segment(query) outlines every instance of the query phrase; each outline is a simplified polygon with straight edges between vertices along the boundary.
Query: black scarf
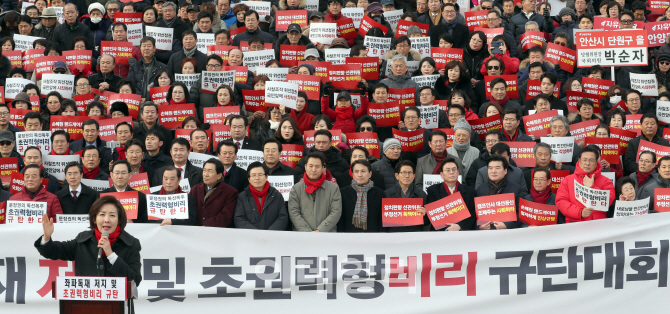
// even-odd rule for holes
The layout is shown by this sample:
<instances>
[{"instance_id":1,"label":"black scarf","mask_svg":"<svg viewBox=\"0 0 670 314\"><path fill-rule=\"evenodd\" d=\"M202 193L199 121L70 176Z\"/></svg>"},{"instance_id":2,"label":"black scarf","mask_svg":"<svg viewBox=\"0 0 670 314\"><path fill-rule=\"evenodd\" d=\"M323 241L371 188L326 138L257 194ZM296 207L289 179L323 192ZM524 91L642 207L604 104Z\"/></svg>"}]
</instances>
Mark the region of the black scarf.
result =
<instances>
[{"instance_id":1,"label":"black scarf","mask_svg":"<svg viewBox=\"0 0 670 314\"><path fill-rule=\"evenodd\" d=\"M487 195L495 195L499 194L500 190L506 186L507 180L506 176L496 183L492 181L489 178L488 182L489 188L489 194Z\"/></svg>"}]
</instances>

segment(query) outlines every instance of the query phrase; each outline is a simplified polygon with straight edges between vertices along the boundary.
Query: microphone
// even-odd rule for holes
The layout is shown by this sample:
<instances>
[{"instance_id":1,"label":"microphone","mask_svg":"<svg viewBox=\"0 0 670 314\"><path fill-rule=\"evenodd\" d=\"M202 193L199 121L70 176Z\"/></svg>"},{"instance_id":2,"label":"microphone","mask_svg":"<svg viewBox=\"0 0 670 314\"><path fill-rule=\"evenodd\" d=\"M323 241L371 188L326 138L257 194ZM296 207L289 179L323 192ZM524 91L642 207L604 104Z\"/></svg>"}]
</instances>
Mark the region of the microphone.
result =
<instances>
[{"instance_id":1,"label":"microphone","mask_svg":"<svg viewBox=\"0 0 670 314\"><path fill-rule=\"evenodd\" d=\"M99 265L101 264L101 260L103 249L101 248L100 247L98 252L97 259L97 264ZM107 237L110 235L106 232L104 233L102 233L101 237Z\"/></svg>"}]
</instances>

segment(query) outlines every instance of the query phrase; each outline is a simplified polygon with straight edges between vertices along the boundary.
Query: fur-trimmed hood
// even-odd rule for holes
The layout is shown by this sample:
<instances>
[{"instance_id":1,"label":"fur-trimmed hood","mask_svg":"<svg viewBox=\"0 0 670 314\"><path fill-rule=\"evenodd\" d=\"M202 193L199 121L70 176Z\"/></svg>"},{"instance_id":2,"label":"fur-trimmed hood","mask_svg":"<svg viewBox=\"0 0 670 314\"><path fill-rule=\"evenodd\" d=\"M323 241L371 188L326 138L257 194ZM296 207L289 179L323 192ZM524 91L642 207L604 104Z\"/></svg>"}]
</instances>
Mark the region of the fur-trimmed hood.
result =
<instances>
[{"instance_id":1,"label":"fur-trimmed hood","mask_svg":"<svg viewBox=\"0 0 670 314\"><path fill-rule=\"evenodd\" d=\"M287 0L279 0L278 5L279 10L288 10ZM300 9L304 9L306 5L306 0L300 0L300 2L298 6Z\"/></svg>"},{"instance_id":2,"label":"fur-trimmed hood","mask_svg":"<svg viewBox=\"0 0 670 314\"><path fill-rule=\"evenodd\" d=\"M410 50L409 53L413 60L407 60L410 61L420 61L421 59L421 54L418 52L414 50ZM397 50L390 50L384 55L384 59L386 60L390 60L391 58L397 54Z\"/></svg>"}]
</instances>

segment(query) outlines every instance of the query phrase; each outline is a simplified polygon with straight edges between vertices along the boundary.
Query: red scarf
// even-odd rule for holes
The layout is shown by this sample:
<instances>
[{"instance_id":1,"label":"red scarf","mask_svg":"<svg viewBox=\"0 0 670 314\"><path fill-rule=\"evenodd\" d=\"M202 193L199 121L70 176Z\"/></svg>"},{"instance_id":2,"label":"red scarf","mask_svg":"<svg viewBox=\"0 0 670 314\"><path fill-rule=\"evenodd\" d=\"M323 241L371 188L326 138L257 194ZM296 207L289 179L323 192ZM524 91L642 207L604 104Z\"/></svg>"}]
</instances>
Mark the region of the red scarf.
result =
<instances>
[{"instance_id":1,"label":"red scarf","mask_svg":"<svg viewBox=\"0 0 670 314\"><path fill-rule=\"evenodd\" d=\"M534 187L530 189L530 193L532 198L534 202L541 204L546 204L549 198L551 193L551 189L548 187L545 191L541 193L536 191Z\"/></svg>"},{"instance_id":2,"label":"red scarf","mask_svg":"<svg viewBox=\"0 0 670 314\"><path fill-rule=\"evenodd\" d=\"M501 105L499 106L504 107L509 100L510 99L508 95L506 95L504 99L500 100L501 101L494 100L493 96L490 97L490 102L496 104Z\"/></svg>"},{"instance_id":3,"label":"red scarf","mask_svg":"<svg viewBox=\"0 0 670 314\"><path fill-rule=\"evenodd\" d=\"M253 197L258 209L259 214L262 214L262 211L264 203L268 194L268 192L270 185L267 181L263 188L263 190L259 191L250 184L249 187L250 192Z\"/></svg>"},{"instance_id":4,"label":"red scarf","mask_svg":"<svg viewBox=\"0 0 670 314\"><path fill-rule=\"evenodd\" d=\"M89 170L85 167L83 168L84 170L84 177L87 179L94 179L98 176L100 169L99 165L98 167L97 167L93 170Z\"/></svg>"},{"instance_id":5,"label":"red scarf","mask_svg":"<svg viewBox=\"0 0 670 314\"><path fill-rule=\"evenodd\" d=\"M449 188L446 182L443 183L446 191L448 195L452 195L452 193L451 193ZM454 191L458 191L459 184L457 181L456 184L454 188Z\"/></svg>"},{"instance_id":6,"label":"red scarf","mask_svg":"<svg viewBox=\"0 0 670 314\"><path fill-rule=\"evenodd\" d=\"M437 162L437 163L432 173L433 174L439 174L441 171L440 167L443 160L445 160L448 155L445 149L443 156L441 157L438 156L433 153L431 149L431 153Z\"/></svg>"},{"instance_id":7,"label":"red scarf","mask_svg":"<svg viewBox=\"0 0 670 314\"><path fill-rule=\"evenodd\" d=\"M645 181L653 172L653 170L645 174L641 173L638 170L637 174L638 182L638 186L641 186Z\"/></svg>"},{"instance_id":8,"label":"red scarf","mask_svg":"<svg viewBox=\"0 0 670 314\"><path fill-rule=\"evenodd\" d=\"M351 169L349 169L349 174L351 178L353 178L353 174Z\"/></svg>"},{"instance_id":9,"label":"red scarf","mask_svg":"<svg viewBox=\"0 0 670 314\"><path fill-rule=\"evenodd\" d=\"M110 244L110 248L112 246L114 242L120 234L120 226L117 226L115 230L108 236ZM99 242L102 236L102 233L98 230L97 226L96 228L94 228L96 240ZM104 250L103 249L102 256L105 256Z\"/></svg>"},{"instance_id":10,"label":"red scarf","mask_svg":"<svg viewBox=\"0 0 670 314\"><path fill-rule=\"evenodd\" d=\"M324 174L316 181L311 181L308 177L306 172L303 176L303 180L307 186L305 190L308 194L312 194L313 193L322 186L326 179L326 175Z\"/></svg>"},{"instance_id":11,"label":"red scarf","mask_svg":"<svg viewBox=\"0 0 670 314\"><path fill-rule=\"evenodd\" d=\"M503 128L502 132L504 136L507 140L509 142L515 142L519 134L519 130L517 129L515 132L513 137L511 139L509 136L507 132Z\"/></svg>"},{"instance_id":12,"label":"red scarf","mask_svg":"<svg viewBox=\"0 0 670 314\"><path fill-rule=\"evenodd\" d=\"M70 151L69 146L64 154L61 155L70 155ZM52 153L51 151L50 155L60 155L58 154L52 149Z\"/></svg>"},{"instance_id":13,"label":"red scarf","mask_svg":"<svg viewBox=\"0 0 670 314\"><path fill-rule=\"evenodd\" d=\"M167 195L165 188L162 185L161 188L159 192L159 195ZM176 190L175 190L173 194L183 193L182 192L182 191L179 185Z\"/></svg>"},{"instance_id":14,"label":"red scarf","mask_svg":"<svg viewBox=\"0 0 670 314\"><path fill-rule=\"evenodd\" d=\"M118 159L116 160L126 160L125 148L123 147L117 147L116 150L118 154Z\"/></svg>"},{"instance_id":15,"label":"red scarf","mask_svg":"<svg viewBox=\"0 0 670 314\"><path fill-rule=\"evenodd\" d=\"M342 107L336 106L335 110L337 118L337 120L344 122L344 120L352 119L353 117L353 106L346 107Z\"/></svg>"},{"instance_id":16,"label":"red scarf","mask_svg":"<svg viewBox=\"0 0 670 314\"><path fill-rule=\"evenodd\" d=\"M187 102L187 100L185 99L179 102L175 102L172 98L169 102L169 105L173 105L186 104Z\"/></svg>"}]
</instances>

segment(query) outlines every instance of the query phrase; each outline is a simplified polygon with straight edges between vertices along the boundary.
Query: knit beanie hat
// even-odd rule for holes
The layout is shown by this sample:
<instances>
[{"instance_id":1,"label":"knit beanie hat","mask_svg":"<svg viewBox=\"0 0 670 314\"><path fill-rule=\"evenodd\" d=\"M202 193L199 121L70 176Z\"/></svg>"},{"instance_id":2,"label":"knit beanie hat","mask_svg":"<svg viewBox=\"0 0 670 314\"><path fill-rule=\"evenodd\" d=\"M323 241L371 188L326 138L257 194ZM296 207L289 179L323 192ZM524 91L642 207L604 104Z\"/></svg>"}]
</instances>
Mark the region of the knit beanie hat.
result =
<instances>
[{"instance_id":1,"label":"knit beanie hat","mask_svg":"<svg viewBox=\"0 0 670 314\"><path fill-rule=\"evenodd\" d=\"M398 139L392 138L387 138L383 143L383 151L384 153L389 149L394 146L398 146L398 147L402 148L401 143Z\"/></svg>"},{"instance_id":2,"label":"knit beanie hat","mask_svg":"<svg viewBox=\"0 0 670 314\"><path fill-rule=\"evenodd\" d=\"M466 122L465 118L460 118L457 122L454 127L453 126L454 131L461 129L471 132L472 131L471 127L467 121Z\"/></svg>"},{"instance_id":3,"label":"knit beanie hat","mask_svg":"<svg viewBox=\"0 0 670 314\"><path fill-rule=\"evenodd\" d=\"M565 15L571 15L573 19L573 21L576 21L577 17L575 10L565 7L559 11L559 15L557 16L560 18Z\"/></svg>"},{"instance_id":4,"label":"knit beanie hat","mask_svg":"<svg viewBox=\"0 0 670 314\"><path fill-rule=\"evenodd\" d=\"M381 3L377 2L371 2L368 6L367 11L368 9L368 14L370 14L383 11Z\"/></svg>"}]
</instances>

